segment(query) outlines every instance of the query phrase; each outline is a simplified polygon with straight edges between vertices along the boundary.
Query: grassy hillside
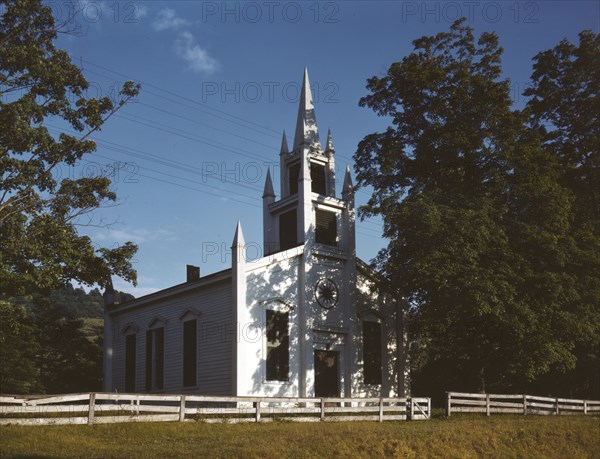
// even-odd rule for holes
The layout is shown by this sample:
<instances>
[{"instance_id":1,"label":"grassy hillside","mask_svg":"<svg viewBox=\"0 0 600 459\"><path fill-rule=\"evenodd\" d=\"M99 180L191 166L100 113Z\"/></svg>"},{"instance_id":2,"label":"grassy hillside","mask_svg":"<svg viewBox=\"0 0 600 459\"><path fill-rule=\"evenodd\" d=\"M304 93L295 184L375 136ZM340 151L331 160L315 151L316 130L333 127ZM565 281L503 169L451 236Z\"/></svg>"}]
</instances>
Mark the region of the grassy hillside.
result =
<instances>
[{"instance_id":1,"label":"grassy hillside","mask_svg":"<svg viewBox=\"0 0 600 459\"><path fill-rule=\"evenodd\" d=\"M462 458L494 457L501 458L600 458L600 425L597 417L572 417L499 416L488 418L481 416L459 416L448 419L435 419L430 421L375 423L360 422L344 423L286 423L232 425L193 423L168 423L79 426L56 426L36 427L0 426L0 457L117 457L140 458L189 457L249 457L264 458L301 457L387 457L420 458L429 457Z\"/></svg>"}]
</instances>

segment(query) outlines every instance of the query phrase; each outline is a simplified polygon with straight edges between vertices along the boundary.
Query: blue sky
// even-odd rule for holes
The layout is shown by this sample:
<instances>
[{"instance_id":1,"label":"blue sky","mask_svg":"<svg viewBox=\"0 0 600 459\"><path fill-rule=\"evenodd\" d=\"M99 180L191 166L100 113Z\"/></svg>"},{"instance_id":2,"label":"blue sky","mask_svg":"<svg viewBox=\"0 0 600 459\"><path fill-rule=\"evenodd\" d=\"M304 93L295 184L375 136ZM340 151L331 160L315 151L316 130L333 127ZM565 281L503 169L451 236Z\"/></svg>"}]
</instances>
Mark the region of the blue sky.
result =
<instances>
[{"instance_id":1,"label":"blue sky","mask_svg":"<svg viewBox=\"0 0 600 459\"><path fill-rule=\"evenodd\" d=\"M140 246L135 261L139 283L137 289L115 278L115 287L138 296L185 281L185 264L200 265L202 275L229 267L231 259L229 251L237 220L241 220L246 238L258 255L262 239L262 190L267 169L276 167L283 129L292 143L303 66L308 66L322 143L330 127L336 151L337 189L340 193L344 168L350 164L358 142L369 133L386 128L386 121L357 103L366 93L366 78L384 74L389 65L411 52L413 39L446 30L457 16L466 16L476 33L496 31L504 48L504 74L512 80L515 104L522 104L521 91L526 87L531 71L531 58L538 52L555 46L563 37L575 42L581 29L599 31L600 3L595 1L455 2L348 1L332 2L138 2L80 2L80 34L60 36L58 46L67 50L91 83L89 95L111 95L115 85L130 79L142 82L142 91L136 102L125 106L94 138L98 144L97 151L72 170L63 169L60 174L76 176L111 175L120 205L99 210L94 217L94 224L110 224L108 228L92 226L80 228L103 247L131 240ZM384 245L379 221L373 219L357 224L357 254L368 262ZM73 2L48 1L58 18L66 17ZM358 206L369 198L366 189L357 194ZM278 176L275 172L275 189L279 191Z\"/></svg>"}]
</instances>

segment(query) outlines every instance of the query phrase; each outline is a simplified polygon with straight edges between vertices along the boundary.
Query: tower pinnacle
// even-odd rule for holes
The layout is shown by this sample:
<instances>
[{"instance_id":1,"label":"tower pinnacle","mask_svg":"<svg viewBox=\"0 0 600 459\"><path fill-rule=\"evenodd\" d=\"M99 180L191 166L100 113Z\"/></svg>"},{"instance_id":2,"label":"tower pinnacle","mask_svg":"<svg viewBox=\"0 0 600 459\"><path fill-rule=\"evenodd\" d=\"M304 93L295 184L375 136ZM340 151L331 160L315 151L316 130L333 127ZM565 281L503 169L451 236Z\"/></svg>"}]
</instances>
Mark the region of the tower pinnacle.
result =
<instances>
[{"instance_id":1,"label":"tower pinnacle","mask_svg":"<svg viewBox=\"0 0 600 459\"><path fill-rule=\"evenodd\" d=\"M311 148L321 150L320 140L318 132L314 107L310 87L307 68L304 71L304 76L300 98L298 114L293 148L295 150L300 147Z\"/></svg>"}]
</instances>

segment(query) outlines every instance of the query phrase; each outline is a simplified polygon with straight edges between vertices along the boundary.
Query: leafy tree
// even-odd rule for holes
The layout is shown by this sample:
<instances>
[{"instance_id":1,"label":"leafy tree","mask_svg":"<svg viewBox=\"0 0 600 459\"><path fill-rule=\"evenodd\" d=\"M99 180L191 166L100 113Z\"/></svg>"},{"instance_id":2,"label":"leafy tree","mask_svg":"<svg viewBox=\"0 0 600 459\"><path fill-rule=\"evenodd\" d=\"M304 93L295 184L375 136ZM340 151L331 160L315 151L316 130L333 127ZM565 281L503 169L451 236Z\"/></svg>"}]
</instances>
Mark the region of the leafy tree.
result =
<instances>
[{"instance_id":1,"label":"leafy tree","mask_svg":"<svg viewBox=\"0 0 600 459\"><path fill-rule=\"evenodd\" d=\"M8 296L20 295L38 290L48 292L74 280L90 285L96 283L107 284L111 273L135 284L137 277L130 260L138 248L130 242L115 248L96 248L89 237L78 235L77 224L85 224L81 217L107 203L116 200L116 194L110 190L110 179L103 177L57 179L54 173L60 165L72 166L84 156L95 150L95 144L89 137L93 132L98 131L112 114L138 93L139 86L129 81L121 88L119 101L113 102L108 97L85 98L88 83L78 67L73 65L67 53L53 45L58 33L65 32L65 24L56 26L50 8L38 0L14 0L6 3L4 12L0 19L0 147L0 222L2 236L0 250L0 292ZM72 135L63 132L53 137L46 124L49 120L59 122L80 134Z\"/></svg>"},{"instance_id":2,"label":"leafy tree","mask_svg":"<svg viewBox=\"0 0 600 459\"><path fill-rule=\"evenodd\" d=\"M38 368L36 364L39 353L39 346L34 326L23 305L16 305L0 299L0 393L7 394L19 394L37 392L41 389L41 385Z\"/></svg>"},{"instance_id":3,"label":"leafy tree","mask_svg":"<svg viewBox=\"0 0 600 459\"><path fill-rule=\"evenodd\" d=\"M526 110L530 117L531 125L539 130L545 146L559 158L561 169L561 182L573 191L578 200L578 219L594 220L598 223L600 204L600 125L598 118L600 107L600 96L598 89L600 82L600 35L587 30L580 33L578 46L565 39L552 49L541 52L534 57L534 71L531 78L531 86L523 93L529 97Z\"/></svg>"},{"instance_id":4,"label":"leafy tree","mask_svg":"<svg viewBox=\"0 0 600 459\"><path fill-rule=\"evenodd\" d=\"M10 302L0 300L0 393L62 393L100 390L102 377L102 333L103 299L99 292L95 289L87 293L81 289L75 289L69 284L64 288L46 295L37 294L30 296L12 298ZM116 303L130 300L134 297L124 292L116 292Z\"/></svg>"},{"instance_id":5,"label":"leafy tree","mask_svg":"<svg viewBox=\"0 0 600 459\"><path fill-rule=\"evenodd\" d=\"M34 305L33 318L38 333L40 349L39 359L40 380L47 393L66 393L82 391L94 391L101 390L102 384L102 336L100 323L90 336L86 335L84 319L78 318L71 318L63 316L64 304L43 298L39 298Z\"/></svg>"},{"instance_id":6,"label":"leafy tree","mask_svg":"<svg viewBox=\"0 0 600 459\"><path fill-rule=\"evenodd\" d=\"M526 115L511 109L509 81L501 78L501 50L496 34L483 32L477 41L463 19L456 21L447 32L414 40L414 52L390 66L386 76L370 78L367 87L371 93L359 101L381 116L389 117L392 125L384 132L367 135L360 143L355 155L358 186L372 186L372 198L360 210L361 216L382 215L385 235L391 243L377 255L376 264L412 304L413 332L421 350L414 361L424 369L444 369L444 390L459 387L467 390L524 386L544 373L573 369L576 359L573 352L578 335L576 313L568 307L567 299L577 294L572 277L564 268L577 256L571 227L572 195L560 181L560 162L553 152L543 147L540 134L526 126Z\"/></svg>"},{"instance_id":7,"label":"leafy tree","mask_svg":"<svg viewBox=\"0 0 600 459\"><path fill-rule=\"evenodd\" d=\"M548 383L563 383L572 387L578 387L596 397L600 396L600 174L600 93L600 35L589 31L584 31L579 34L578 46L565 39L552 49L541 52L534 57L534 67L531 86L524 92L529 98L526 109L531 127L539 132L545 148L558 160L560 166L558 179L573 195L573 210L571 215L572 255L564 266L563 275L568 277L571 293L563 302L576 319L572 325L576 336L573 346L577 359L576 370L565 377L552 378Z\"/></svg>"}]
</instances>

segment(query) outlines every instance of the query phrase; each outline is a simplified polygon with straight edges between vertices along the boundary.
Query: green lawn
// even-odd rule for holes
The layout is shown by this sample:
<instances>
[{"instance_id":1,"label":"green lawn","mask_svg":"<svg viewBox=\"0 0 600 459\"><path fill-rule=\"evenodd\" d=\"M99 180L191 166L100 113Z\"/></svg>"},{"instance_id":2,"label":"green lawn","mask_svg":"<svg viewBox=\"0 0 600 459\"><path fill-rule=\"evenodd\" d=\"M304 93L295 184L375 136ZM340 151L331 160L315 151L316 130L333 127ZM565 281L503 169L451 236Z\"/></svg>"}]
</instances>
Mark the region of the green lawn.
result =
<instances>
[{"instance_id":1,"label":"green lawn","mask_svg":"<svg viewBox=\"0 0 600 459\"><path fill-rule=\"evenodd\" d=\"M553 417L521 416L463 416L427 421L401 422L298 423L284 422L233 425L194 423L138 423L85 426L0 426L0 457L121 457L134 458L195 457L258 457L262 458L305 457L396 457L417 458L432 457L455 458L493 457L504 458L600 458L600 420L596 417L568 416Z\"/></svg>"}]
</instances>

